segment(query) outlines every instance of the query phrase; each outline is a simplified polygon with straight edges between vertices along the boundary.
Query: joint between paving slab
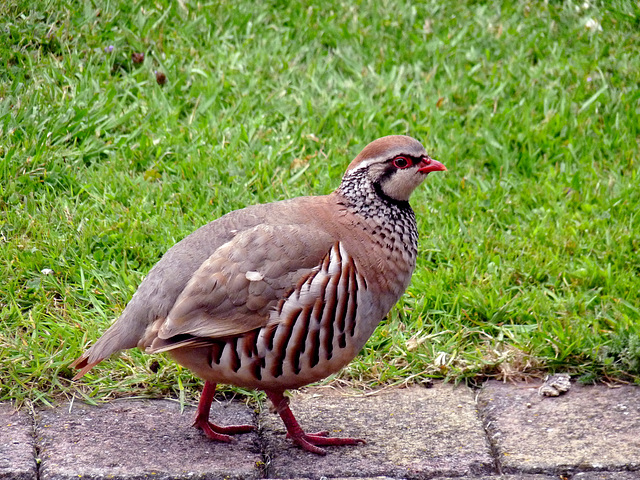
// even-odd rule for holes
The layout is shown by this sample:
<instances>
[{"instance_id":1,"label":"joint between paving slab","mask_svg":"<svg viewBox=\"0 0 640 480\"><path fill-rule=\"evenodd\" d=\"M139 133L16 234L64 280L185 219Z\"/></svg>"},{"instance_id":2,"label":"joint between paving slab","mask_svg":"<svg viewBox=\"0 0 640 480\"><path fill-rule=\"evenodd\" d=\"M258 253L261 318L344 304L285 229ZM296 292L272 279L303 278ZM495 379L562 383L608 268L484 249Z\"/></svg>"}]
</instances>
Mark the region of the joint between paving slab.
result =
<instances>
[{"instance_id":1,"label":"joint between paving slab","mask_svg":"<svg viewBox=\"0 0 640 480\"><path fill-rule=\"evenodd\" d=\"M275 478L274 476L274 469L272 463L272 458L268 434L268 428L263 420L265 411L267 412L272 408L270 402L266 399L256 399L255 402L256 406L255 413L255 422L258 428L257 431L262 464L259 467L259 472L260 478L265 479Z\"/></svg>"},{"instance_id":2,"label":"joint between paving slab","mask_svg":"<svg viewBox=\"0 0 640 480\"><path fill-rule=\"evenodd\" d=\"M476 410L482 425L487 442L489 446L489 453L493 459L495 472L499 475L503 475L503 467L500 458L500 454L498 446L494 439L490 429L491 421L487 413L479 401L480 388L474 390L475 396Z\"/></svg>"},{"instance_id":3,"label":"joint between paving slab","mask_svg":"<svg viewBox=\"0 0 640 480\"><path fill-rule=\"evenodd\" d=\"M31 434L33 442L33 450L34 456L33 461L35 464L35 480L41 480L41 474L40 470L41 468L40 453L41 449L38 438L36 412L31 402L29 402L29 416L31 423Z\"/></svg>"},{"instance_id":4,"label":"joint between paving slab","mask_svg":"<svg viewBox=\"0 0 640 480\"><path fill-rule=\"evenodd\" d=\"M261 460L261 464L257 465L259 477L263 479L270 478L269 474L270 466L270 457L268 453L268 443L264 428L261 424L260 419L264 405L262 401L257 399L252 402L254 405L254 422L257 427L258 442Z\"/></svg>"},{"instance_id":5,"label":"joint between paving slab","mask_svg":"<svg viewBox=\"0 0 640 480\"><path fill-rule=\"evenodd\" d=\"M32 434L34 451L35 473L35 480L41 480L42 476L42 459L41 455L43 450L42 442L42 438L39 434L39 429L38 418L37 413L32 404L29 404L29 411L31 420L32 430Z\"/></svg>"},{"instance_id":6,"label":"joint between paving slab","mask_svg":"<svg viewBox=\"0 0 640 480\"><path fill-rule=\"evenodd\" d=\"M265 479L272 478L271 471L271 457L268 452L267 439L263 428L260 425L258 428L258 436L260 447L261 461L261 465L258 466L259 474L260 478Z\"/></svg>"},{"instance_id":7,"label":"joint between paving slab","mask_svg":"<svg viewBox=\"0 0 640 480\"><path fill-rule=\"evenodd\" d=\"M35 427L34 425L34 450L35 456L34 460L35 464L35 470L36 480L41 480L41 459L40 455L41 451L41 447L38 442L36 434Z\"/></svg>"},{"instance_id":8,"label":"joint between paving slab","mask_svg":"<svg viewBox=\"0 0 640 480\"><path fill-rule=\"evenodd\" d=\"M35 480L40 480L40 470L39 451L40 451L38 443L37 434L36 413L33 404L30 402L26 402L29 414L25 416L29 419L29 436L31 437L33 450L32 451L32 461L33 461L35 477L31 477Z\"/></svg>"}]
</instances>

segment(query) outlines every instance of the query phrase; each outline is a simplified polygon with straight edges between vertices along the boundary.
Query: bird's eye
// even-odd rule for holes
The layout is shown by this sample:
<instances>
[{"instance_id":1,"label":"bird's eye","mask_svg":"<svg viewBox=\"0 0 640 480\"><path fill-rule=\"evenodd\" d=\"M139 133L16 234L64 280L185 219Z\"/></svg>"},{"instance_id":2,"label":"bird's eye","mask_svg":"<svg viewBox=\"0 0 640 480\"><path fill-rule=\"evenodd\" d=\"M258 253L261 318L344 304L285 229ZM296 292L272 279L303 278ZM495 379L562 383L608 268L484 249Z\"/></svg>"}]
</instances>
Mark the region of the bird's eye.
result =
<instances>
[{"instance_id":1,"label":"bird's eye","mask_svg":"<svg viewBox=\"0 0 640 480\"><path fill-rule=\"evenodd\" d=\"M403 169L411 166L412 164L411 160L405 157L399 156L394 159L393 162L394 167L395 167L399 169Z\"/></svg>"}]
</instances>

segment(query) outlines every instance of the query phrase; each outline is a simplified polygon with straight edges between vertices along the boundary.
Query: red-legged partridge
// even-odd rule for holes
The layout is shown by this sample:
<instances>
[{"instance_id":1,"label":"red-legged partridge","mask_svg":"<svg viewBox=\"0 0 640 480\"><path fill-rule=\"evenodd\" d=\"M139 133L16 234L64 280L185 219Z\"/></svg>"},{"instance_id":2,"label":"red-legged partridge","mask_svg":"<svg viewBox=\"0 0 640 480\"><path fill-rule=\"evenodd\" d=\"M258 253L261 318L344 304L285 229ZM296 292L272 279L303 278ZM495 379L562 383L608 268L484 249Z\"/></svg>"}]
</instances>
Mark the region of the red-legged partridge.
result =
<instances>
[{"instance_id":1,"label":"red-legged partridge","mask_svg":"<svg viewBox=\"0 0 640 480\"><path fill-rule=\"evenodd\" d=\"M304 197L251 207L232 212L204 226L173 246L152 269L116 322L72 366L80 369L76 379L113 353L136 346L150 353L165 352L206 381L194 423L212 439L230 442L228 434L246 432L254 427L246 425L221 427L209 422L209 412L217 382L264 390L285 423L289 438L306 450L320 454L326 453L320 445L349 445L364 442L358 439L328 437L326 432L307 434L301 429L288 406L283 391L315 382L339 370L353 359L408 286L415 266L418 237L414 213L407 200L430 172L447 170L442 164L430 158L418 140L405 136L387 136L370 143L349 165L339 188L327 196Z\"/></svg>"}]
</instances>

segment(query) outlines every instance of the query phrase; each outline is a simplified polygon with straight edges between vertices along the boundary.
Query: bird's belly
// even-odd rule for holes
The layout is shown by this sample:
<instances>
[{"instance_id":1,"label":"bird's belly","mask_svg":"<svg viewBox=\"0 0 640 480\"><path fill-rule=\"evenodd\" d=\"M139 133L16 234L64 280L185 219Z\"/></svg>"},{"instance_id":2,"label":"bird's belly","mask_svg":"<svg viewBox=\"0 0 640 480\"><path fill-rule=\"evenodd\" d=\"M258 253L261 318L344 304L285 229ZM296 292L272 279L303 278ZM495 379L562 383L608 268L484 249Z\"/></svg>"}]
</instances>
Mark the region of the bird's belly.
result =
<instances>
[{"instance_id":1,"label":"bird's belly","mask_svg":"<svg viewBox=\"0 0 640 480\"><path fill-rule=\"evenodd\" d=\"M226 383L248 388L265 389L285 389L296 388L322 379L336 372L345 366L357 355L395 300L379 302L385 304L385 310L381 311L374 307L368 295L361 295L358 310L354 315L337 316L305 315L303 310L297 315L289 316L290 320L272 324L234 337L212 340L207 346L177 348L168 352L177 362L188 368L201 378L216 383Z\"/></svg>"},{"instance_id":2,"label":"bird's belly","mask_svg":"<svg viewBox=\"0 0 640 480\"><path fill-rule=\"evenodd\" d=\"M341 369L353 359L363 346L345 338L343 345L336 342L335 348L321 348L319 343L328 341L319 333L317 339L307 342L312 346L291 345L287 348L280 348L276 345L259 353L260 347L257 342L259 335L259 331L224 341L219 341L208 346L176 349L168 352L175 361L188 368L201 378L210 382L230 384L247 388L270 390L280 390L297 388L322 379Z\"/></svg>"}]
</instances>

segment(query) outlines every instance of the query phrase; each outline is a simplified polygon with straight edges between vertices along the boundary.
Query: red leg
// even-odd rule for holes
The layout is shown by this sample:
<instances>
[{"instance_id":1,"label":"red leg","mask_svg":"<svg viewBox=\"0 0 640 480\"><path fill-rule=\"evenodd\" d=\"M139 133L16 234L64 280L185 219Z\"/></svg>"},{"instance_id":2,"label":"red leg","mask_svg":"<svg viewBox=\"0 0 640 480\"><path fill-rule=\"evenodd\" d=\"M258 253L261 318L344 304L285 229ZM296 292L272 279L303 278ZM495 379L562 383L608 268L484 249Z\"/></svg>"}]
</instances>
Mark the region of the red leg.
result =
<instances>
[{"instance_id":1,"label":"red leg","mask_svg":"<svg viewBox=\"0 0 640 480\"><path fill-rule=\"evenodd\" d=\"M305 450L314 453L322 455L326 455L326 451L318 445L329 446L365 444L365 440L353 438L334 438L328 437L329 433L325 431L314 433L305 433L300 426L294 416L289 407L289 402L288 398L284 397L283 392L277 391L265 391L284 423L287 430L287 437Z\"/></svg>"},{"instance_id":2,"label":"red leg","mask_svg":"<svg viewBox=\"0 0 640 480\"><path fill-rule=\"evenodd\" d=\"M203 389L197 410L195 420L193 426L204 431L206 436L213 440L230 443L234 440L228 434L245 433L255 430L254 425L219 426L214 424L209 421L210 410L216 389L216 384L208 381L206 381Z\"/></svg>"}]
</instances>

